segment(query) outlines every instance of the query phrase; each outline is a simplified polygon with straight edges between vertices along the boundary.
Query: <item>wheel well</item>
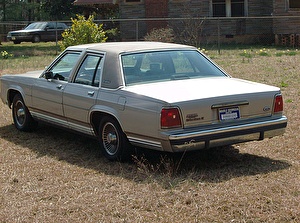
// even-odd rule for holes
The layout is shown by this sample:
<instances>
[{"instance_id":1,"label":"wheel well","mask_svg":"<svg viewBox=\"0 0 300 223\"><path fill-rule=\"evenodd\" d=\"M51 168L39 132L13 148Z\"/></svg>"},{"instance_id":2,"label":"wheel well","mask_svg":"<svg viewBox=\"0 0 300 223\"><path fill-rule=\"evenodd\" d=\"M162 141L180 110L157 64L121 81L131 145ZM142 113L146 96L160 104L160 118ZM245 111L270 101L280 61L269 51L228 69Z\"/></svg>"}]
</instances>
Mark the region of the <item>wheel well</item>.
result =
<instances>
[{"instance_id":1,"label":"wheel well","mask_svg":"<svg viewBox=\"0 0 300 223\"><path fill-rule=\"evenodd\" d=\"M114 119L116 121L120 124L118 120L112 115L107 113L98 111L99 112L93 112L91 116L91 123L94 129L94 131L98 136L99 132L99 127L101 120L105 117L110 117Z\"/></svg>"},{"instance_id":2,"label":"wheel well","mask_svg":"<svg viewBox=\"0 0 300 223\"><path fill-rule=\"evenodd\" d=\"M8 102L8 106L11 107L13 99L14 99L15 95L20 94L21 96L21 93L19 91L15 90L9 90L8 93L7 98Z\"/></svg>"}]
</instances>

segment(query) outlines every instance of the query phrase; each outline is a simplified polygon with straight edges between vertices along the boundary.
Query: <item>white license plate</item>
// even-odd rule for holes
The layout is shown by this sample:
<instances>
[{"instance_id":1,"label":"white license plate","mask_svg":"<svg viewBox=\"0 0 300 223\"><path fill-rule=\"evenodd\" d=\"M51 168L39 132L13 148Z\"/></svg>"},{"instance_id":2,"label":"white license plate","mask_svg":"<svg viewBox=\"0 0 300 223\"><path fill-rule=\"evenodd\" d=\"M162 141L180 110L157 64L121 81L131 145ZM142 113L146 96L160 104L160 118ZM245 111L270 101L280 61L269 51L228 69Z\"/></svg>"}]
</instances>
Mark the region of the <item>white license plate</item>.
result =
<instances>
[{"instance_id":1,"label":"white license plate","mask_svg":"<svg viewBox=\"0 0 300 223\"><path fill-rule=\"evenodd\" d=\"M232 108L225 108L219 109L219 119L222 121L238 119L240 118L240 114L239 107L234 107Z\"/></svg>"}]
</instances>

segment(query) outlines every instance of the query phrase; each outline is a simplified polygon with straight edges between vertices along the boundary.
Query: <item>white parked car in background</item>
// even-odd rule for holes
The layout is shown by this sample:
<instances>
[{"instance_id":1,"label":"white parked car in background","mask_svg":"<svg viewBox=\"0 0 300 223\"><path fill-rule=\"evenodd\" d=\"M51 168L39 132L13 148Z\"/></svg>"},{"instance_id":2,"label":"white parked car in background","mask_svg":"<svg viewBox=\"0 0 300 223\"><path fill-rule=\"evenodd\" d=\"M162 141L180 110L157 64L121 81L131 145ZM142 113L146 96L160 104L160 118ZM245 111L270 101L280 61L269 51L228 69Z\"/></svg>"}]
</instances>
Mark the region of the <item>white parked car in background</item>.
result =
<instances>
[{"instance_id":1,"label":"white parked car in background","mask_svg":"<svg viewBox=\"0 0 300 223\"><path fill-rule=\"evenodd\" d=\"M274 137L283 134L287 124L287 119L283 114L283 99L279 88L263 84L232 78L209 59L195 48L190 46L155 42L114 42L83 45L69 47L52 62L45 71L34 72L18 75L6 75L1 77L1 98L12 110L12 114L16 128L22 131L33 130L40 121L66 128L97 137L104 155L110 160L121 160L130 154L130 148L134 146L170 152L188 151Z\"/></svg>"}]
</instances>

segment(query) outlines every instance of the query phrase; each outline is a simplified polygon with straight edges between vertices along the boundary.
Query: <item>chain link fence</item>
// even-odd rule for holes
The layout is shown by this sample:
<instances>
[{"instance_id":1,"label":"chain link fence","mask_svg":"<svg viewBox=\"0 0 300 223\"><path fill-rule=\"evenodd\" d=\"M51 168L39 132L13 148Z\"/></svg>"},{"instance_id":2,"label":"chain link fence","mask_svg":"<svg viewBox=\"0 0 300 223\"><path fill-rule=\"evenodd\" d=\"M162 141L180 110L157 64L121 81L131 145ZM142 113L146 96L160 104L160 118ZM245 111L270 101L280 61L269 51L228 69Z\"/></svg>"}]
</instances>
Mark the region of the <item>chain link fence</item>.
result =
<instances>
[{"instance_id":1,"label":"chain link fence","mask_svg":"<svg viewBox=\"0 0 300 223\"><path fill-rule=\"evenodd\" d=\"M144 40L146 35L150 33L154 29L167 28L172 31L175 42L187 44L205 48L207 46L215 45L219 47L223 45L249 45L251 44L284 46L296 48L300 46L300 16L271 16L267 17L223 17L219 18L213 17L189 18L158 18L134 19L95 20L96 23L104 23L104 29L118 28L118 36L110 36L108 41L133 41ZM6 36L8 31L22 29L27 25L27 22L0 22L0 33L2 41L6 41ZM164 33L156 36L159 42ZM71 26L71 21L58 21L65 22Z\"/></svg>"}]
</instances>

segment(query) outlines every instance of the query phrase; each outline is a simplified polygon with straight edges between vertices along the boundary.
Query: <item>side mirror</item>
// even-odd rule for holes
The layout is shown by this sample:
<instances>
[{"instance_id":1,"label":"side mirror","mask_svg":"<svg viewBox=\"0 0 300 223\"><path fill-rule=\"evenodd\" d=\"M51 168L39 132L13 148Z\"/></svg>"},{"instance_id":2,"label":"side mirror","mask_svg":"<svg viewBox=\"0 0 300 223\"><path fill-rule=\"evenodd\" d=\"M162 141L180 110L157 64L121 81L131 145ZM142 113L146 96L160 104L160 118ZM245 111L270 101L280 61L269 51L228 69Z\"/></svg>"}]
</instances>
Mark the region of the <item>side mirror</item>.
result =
<instances>
[{"instance_id":1,"label":"side mirror","mask_svg":"<svg viewBox=\"0 0 300 223\"><path fill-rule=\"evenodd\" d=\"M44 73L45 79L50 80L48 79L53 79L53 72L52 71L48 71Z\"/></svg>"}]
</instances>

